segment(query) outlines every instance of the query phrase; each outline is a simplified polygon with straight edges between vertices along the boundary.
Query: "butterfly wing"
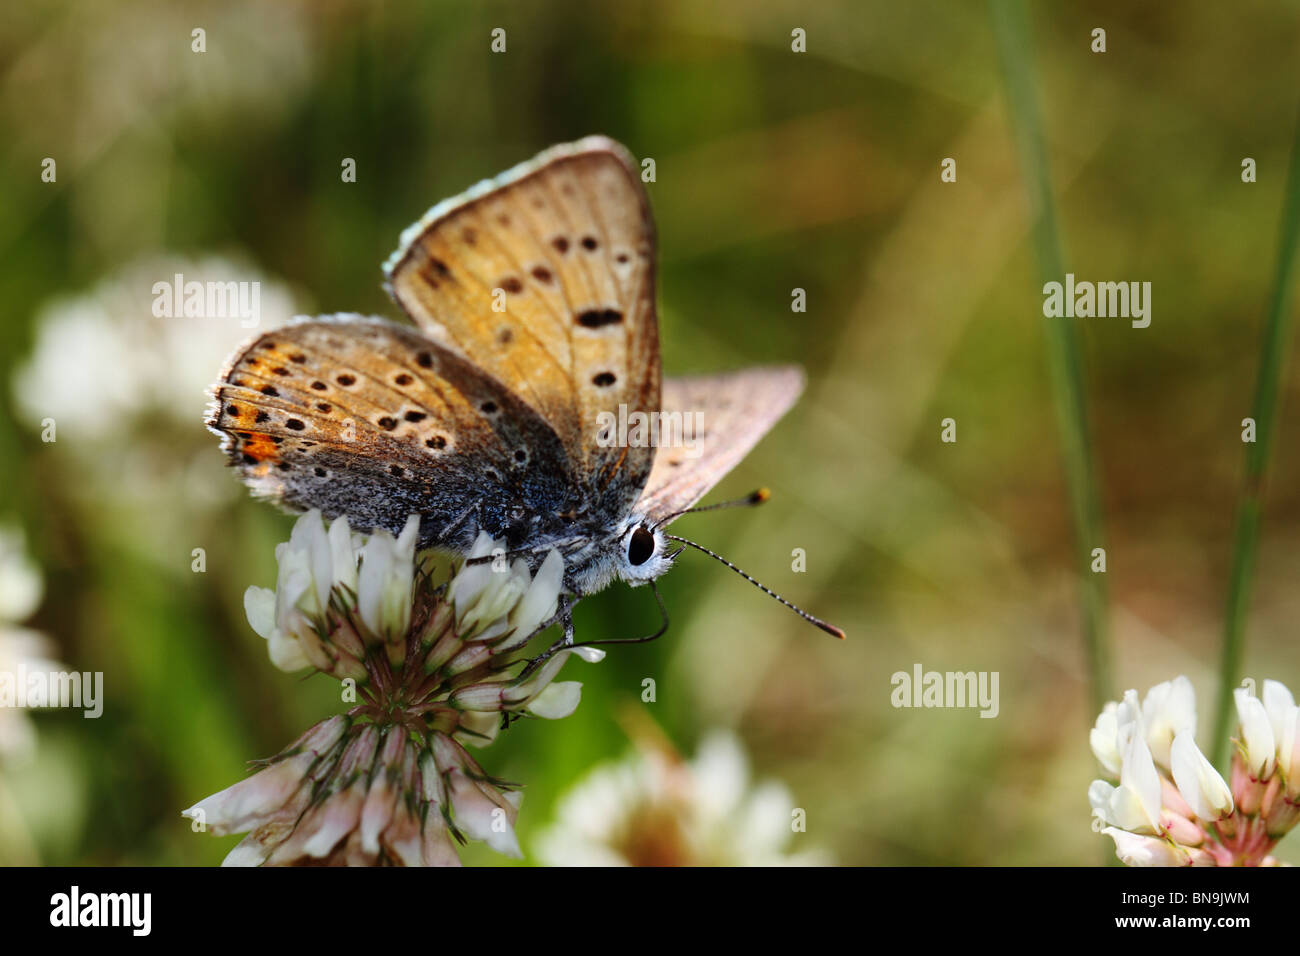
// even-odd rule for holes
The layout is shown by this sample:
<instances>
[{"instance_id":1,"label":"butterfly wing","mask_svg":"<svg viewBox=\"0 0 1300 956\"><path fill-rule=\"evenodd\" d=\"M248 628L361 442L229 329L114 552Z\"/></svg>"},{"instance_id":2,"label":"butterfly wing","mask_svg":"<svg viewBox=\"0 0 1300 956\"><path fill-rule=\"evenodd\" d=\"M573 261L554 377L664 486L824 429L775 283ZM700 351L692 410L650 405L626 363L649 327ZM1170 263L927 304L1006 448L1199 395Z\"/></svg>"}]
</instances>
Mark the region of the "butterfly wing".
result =
<instances>
[{"instance_id":1,"label":"butterfly wing","mask_svg":"<svg viewBox=\"0 0 1300 956\"><path fill-rule=\"evenodd\" d=\"M518 395L554 429L589 500L606 513L623 514L643 488L653 461L653 448L604 447L598 441L597 416L602 412L655 412L660 406L660 364L655 307L654 223L634 159L618 144L600 136L548 150L538 157L437 206L403 234L401 246L384 266L392 296L427 335L465 356Z\"/></svg>"},{"instance_id":2,"label":"butterfly wing","mask_svg":"<svg viewBox=\"0 0 1300 956\"><path fill-rule=\"evenodd\" d=\"M666 379L663 384L663 415L699 415L700 428L696 434L696 447L660 447L644 492L635 507L655 524L671 514L691 507L731 470L793 405L802 391L805 377L797 366L755 367L737 372Z\"/></svg>"},{"instance_id":3,"label":"butterfly wing","mask_svg":"<svg viewBox=\"0 0 1300 956\"><path fill-rule=\"evenodd\" d=\"M411 512L422 514L421 544L439 543L454 550L468 548L480 527L499 535L511 529L513 509L529 515L562 505L568 487L566 456L557 437L532 409L473 365L414 330L377 319L341 316L303 321L265 333L234 353L215 388L207 425L224 437L223 449L254 491L299 511L319 507L328 519L345 513L359 531L382 527L398 533Z\"/></svg>"}]
</instances>

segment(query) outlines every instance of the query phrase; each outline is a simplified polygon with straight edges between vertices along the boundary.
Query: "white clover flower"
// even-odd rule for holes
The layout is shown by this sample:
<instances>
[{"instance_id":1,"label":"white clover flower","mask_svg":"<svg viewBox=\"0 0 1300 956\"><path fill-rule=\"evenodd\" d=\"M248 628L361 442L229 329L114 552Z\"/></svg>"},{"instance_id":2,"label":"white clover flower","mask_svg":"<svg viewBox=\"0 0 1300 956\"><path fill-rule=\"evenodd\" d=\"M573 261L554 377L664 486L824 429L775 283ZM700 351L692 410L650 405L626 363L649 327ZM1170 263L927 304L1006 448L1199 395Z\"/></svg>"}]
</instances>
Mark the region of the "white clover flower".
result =
<instances>
[{"instance_id":1,"label":"white clover flower","mask_svg":"<svg viewBox=\"0 0 1300 956\"><path fill-rule=\"evenodd\" d=\"M225 860L226 865L345 864L458 865L456 843L475 838L508 856L521 856L514 828L522 795L485 772L464 747L492 741L506 712L556 720L573 712L579 703L581 683L553 680L571 653L596 662L604 653L591 648L561 649L535 666L526 662L521 650L556 611L564 564L556 551L547 555L534 576L523 561L497 572L489 565L465 564L442 589L435 588L423 561L414 554L420 520L413 515L397 539L383 530L362 538L351 534L346 521L338 518L327 530L318 511L304 514L277 553L279 571L276 591L251 587L244 598L251 626L266 639L273 663L288 670L311 666L336 678L355 678L362 701L344 715L321 722L252 777L200 802L184 813L216 834L249 833ZM489 538L476 550L487 555L500 545Z\"/></svg>"},{"instance_id":2,"label":"white clover flower","mask_svg":"<svg viewBox=\"0 0 1300 956\"><path fill-rule=\"evenodd\" d=\"M1300 817L1300 802L1290 787L1289 762L1300 757L1295 744L1300 718L1289 691L1276 681L1265 681L1262 702L1242 688L1234 693L1240 728L1229 785L1206 758L1194 741L1195 703L1190 681L1181 676L1152 688L1138 708L1136 690L1127 691L1122 702L1106 704L1090 734L1089 745L1108 774L1119 777L1118 787L1103 780L1094 780L1087 791L1097 830L1115 840L1117 856L1129 865L1275 865L1271 850Z\"/></svg>"},{"instance_id":3,"label":"white clover flower","mask_svg":"<svg viewBox=\"0 0 1300 956\"><path fill-rule=\"evenodd\" d=\"M791 854L786 848L793 836L793 800L785 785L770 781L751 788L747 760L737 738L728 731L715 731L704 739L693 761L686 762L663 745L642 740L628 758L593 770L561 799L553 825L538 838L537 853L546 864L568 866L769 865L818 865L829 861L816 849Z\"/></svg>"}]
</instances>

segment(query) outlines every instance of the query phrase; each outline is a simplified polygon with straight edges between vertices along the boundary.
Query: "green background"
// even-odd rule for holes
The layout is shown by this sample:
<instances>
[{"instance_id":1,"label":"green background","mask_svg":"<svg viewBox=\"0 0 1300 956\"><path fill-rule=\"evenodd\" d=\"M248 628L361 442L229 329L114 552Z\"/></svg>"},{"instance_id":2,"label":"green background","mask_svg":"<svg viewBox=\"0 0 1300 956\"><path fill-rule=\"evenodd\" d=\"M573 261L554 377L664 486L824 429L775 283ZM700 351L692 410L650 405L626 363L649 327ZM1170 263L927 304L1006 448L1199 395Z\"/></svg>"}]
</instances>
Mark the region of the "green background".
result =
<instances>
[{"instance_id":1,"label":"green background","mask_svg":"<svg viewBox=\"0 0 1300 956\"><path fill-rule=\"evenodd\" d=\"M719 488L715 501L766 484L774 496L764 508L683 519L677 527L850 635L835 643L700 554L685 554L661 584L674 624L665 639L564 671L586 683L579 712L562 722L522 721L480 756L489 771L527 784L519 834L526 849L559 795L596 762L627 750L625 707L643 708L688 755L710 726L735 727L761 776L784 779L807 814L808 832L795 838L858 864L1095 864L1112 851L1088 826L1090 707L1070 535L1024 190L985 4L920 2L664 3L6 3L0 15L0 517L22 525L45 576L46 598L28 625L52 635L62 661L106 675L106 712L95 722L63 710L37 713L38 751L28 764L0 767L11 798L0 862L211 865L236 841L194 834L178 814L340 707L334 683L279 673L243 617L243 588L274 583L274 551L292 520L239 492L202 420L157 410L109 420L94 437L40 442L39 395L14 395L48 308L165 255L224 255L291 290L297 311L398 314L381 289L379 265L426 207L555 143L604 132L657 164L649 190L659 229L661 342L667 375L798 360L811 380L802 402ZM1078 319L1106 523L1116 686L1144 688L1185 672L1196 685L1206 751L1234 509L1296 104L1300 24L1295 3L1031 5L1035 68L1068 263L1079 279L1152 282L1152 326L1111 319ZM1299 686L1300 468L1294 382L1284 383L1257 573L1246 674ZM891 708L891 673L924 669L1000 672L1000 714ZM658 622L649 592L616 587L581 604L576 626L588 638L643 634ZM121 370L128 390L171 371L158 364ZM956 419L958 442L940 443L940 420ZM40 181L42 158L57 158L57 183ZM940 182L942 158L957 159L957 183ZM489 52L492 28L507 30L507 52ZM1258 183L1241 182L1242 158L1257 160ZM791 313L791 289L807 290L807 313ZM1107 53L1088 49L1096 26L1108 30ZM192 28L206 29L207 53L190 52ZM342 158L356 158L357 182L340 182ZM793 28L806 30L808 53L791 52ZM639 702L644 678L656 680L656 703ZM794 548L807 551L807 572L791 572ZM190 570L196 547L206 549L206 573ZM196 501L194 486L231 488ZM477 847L467 861L500 862Z\"/></svg>"}]
</instances>

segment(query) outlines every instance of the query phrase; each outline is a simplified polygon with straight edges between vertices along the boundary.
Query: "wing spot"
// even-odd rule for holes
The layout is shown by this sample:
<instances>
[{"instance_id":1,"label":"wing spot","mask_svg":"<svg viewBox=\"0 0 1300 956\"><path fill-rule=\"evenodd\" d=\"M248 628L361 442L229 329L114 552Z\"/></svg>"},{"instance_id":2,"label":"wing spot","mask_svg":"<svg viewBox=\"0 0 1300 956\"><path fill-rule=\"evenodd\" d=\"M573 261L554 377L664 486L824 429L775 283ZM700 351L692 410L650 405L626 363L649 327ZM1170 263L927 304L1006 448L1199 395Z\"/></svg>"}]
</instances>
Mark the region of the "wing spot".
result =
<instances>
[{"instance_id":1,"label":"wing spot","mask_svg":"<svg viewBox=\"0 0 1300 956\"><path fill-rule=\"evenodd\" d=\"M260 387L259 391L263 394L272 397L278 397L279 395L278 391L275 387L268 384Z\"/></svg>"},{"instance_id":2,"label":"wing spot","mask_svg":"<svg viewBox=\"0 0 1300 956\"><path fill-rule=\"evenodd\" d=\"M404 415L405 420L409 422L417 422L421 421L427 417L426 413L418 411L407 411Z\"/></svg>"},{"instance_id":3,"label":"wing spot","mask_svg":"<svg viewBox=\"0 0 1300 956\"><path fill-rule=\"evenodd\" d=\"M288 376L291 374L290 371L282 366L278 366L271 369L272 373L282 376Z\"/></svg>"},{"instance_id":4,"label":"wing spot","mask_svg":"<svg viewBox=\"0 0 1300 956\"><path fill-rule=\"evenodd\" d=\"M519 278L513 276L509 276L501 280L500 287L506 292L510 294L517 294L523 291L523 284Z\"/></svg>"},{"instance_id":5,"label":"wing spot","mask_svg":"<svg viewBox=\"0 0 1300 956\"><path fill-rule=\"evenodd\" d=\"M616 377L613 372L604 371L593 376L592 383L599 387L606 387L612 385L616 382Z\"/></svg>"},{"instance_id":6,"label":"wing spot","mask_svg":"<svg viewBox=\"0 0 1300 956\"><path fill-rule=\"evenodd\" d=\"M619 253L616 257L616 261L620 264L625 264L629 262L629 257L627 253Z\"/></svg>"},{"instance_id":7,"label":"wing spot","mask_svg":"<svg viewBox=\"0 0 1300 956\"><path fill-rule=\"evenodd\" d=\"M404 474L404 470L401 466L395 465L390 465L389 469L390 473L397 477L402 477Z\"/></svg>"},{"instance_id":8,"label":"wing spot","mask_svg":"<svg viewBox=\"0 0 1300 956\"><path fill-rule=\"evenodd\" d=\"M318 380L311 383L311 388L319 391L323 391L327 389L327 385L323 382Z\"/></svg>"},{"instance_id":9,"label":"wing spot","mask_svg":"<svg viewBox=\"0 0 1300 956\"><path fill-rule=\"evenodd\" d=\"M472 246L476 244L477 240L477 232L472 228L467 227L462 231L461 236L462 240L468 245Z\"/></svg>"},{"instance_id":10,"label":"wing spot","mask_svg":"<svg viewBox=\"0 0 1300 956\"><path fill-rule=\"evenodd\" d=\"M511 219L509 215L501 212L496 218L498 224L504 227L509 227L511 224Z\"/></svg>"},{"instance_id":11,"label":"wing spot","mask_svg":"<svg viewBox=\"0 0 1300 956\"><path fill-rule=\"evenodd\" d=\"M318 410L325 414L329 414L332 412L333 408L331 404L323 402L319 402L316 406Z\"/></svg>"},{"instance_id":12,"label":"wing spot","mask_svg":"<svg viewBox=\"0 0 1300 956\"><path fill-rule=\"evenodd\" d=\"M553 238L551 242L552 245L559 253L564 254L568 251L570 243L568 238L561 235Z\"/></svg>"},{"instance_id":13,"label":"wing spot","mask_svg":"<svg viewBox=\"0 0 1300 956\"><path fill-rule=\"evenodd\" d=\"M302 354L296 354L289 357L291 362L297 364L302 364L306 362L306 356Z\"/></svg>"},{"instance_id":14,"label":"wing spot","mask_svg":"<svg viewBox=\"0 0 1300 956\"><path fill-rule=\"evenodd\" d=\"M406 373L399 373L394 379L394 383L400 386L406 386L411 384L414 380L412 376Z\"/></svg>"},{"instance_id":15,"label":"wing spot","mask_svg":"<svg viewBox=\"0 0 1300 956\"><path fill-rule=\"evenodd\" d=\"M484 402L479 406L482 412L489 415L495 414L498 410L498 405L493 401L489 400Z\"/></svg>"},{"instance_id":16,"label":"wing spot","mask_svg":"<svg viewBox=\"0 0 1300 956\"><path fill-rule=\"evenodd\" d=\"M589 235L582 237L581 244L586 251L594 251L598 248L598 243L595 237Z\"/></svg>"},{"instance_id":17,"label":"wing spot","mask_svg":"<svg viewBox=\"0 0 1300 956\"><path fill-rule=\"evenodd\" d=\"M314 474L318 477L325 477L327 473L323 467L318 466L313 468Z\"/></svg>"},{"instance_id":18,"label":"wing spot","mask_svg":"<svg viewBox=\"0 0 1300 956\"><path fill-rule=\"evenodd\" d=\"M345 387L349 387L354 384L355 384L356 380L355 376L348 374L342 374L336 377L336 381L341 385Z\"/></svg>"},{"instance_id":19,"label":"wing spot","mask_svg":"<svg viewBox=\"0 0 1300 956\"><path fill-rule=\"evenodd\" d=\"M297 431L301 431L305 429L305 425L300 419L292 418L285 421L285 427Z\"/></svg>"},{"instance_id":20,"label":"wing spot","mask_svg":"<svg viewBox=\"0 0 1300 956\"><path fill-rule=\"evenodd\" d=\"M620 311L613 309L591 309L579 313L576 318L577 323L587 328L597 328L612 324L617 324L623 320L623 315Z\"/></svg>"},{"instance_id":21,"label":"wing spot","mask_svg":"<svg viewBox=\"0 0 1300 956\"><path fill-rule=\"evenodd\" d=\"M259 424L263 423L269 420L270 417L268 413L264 411L259 411L254 421Z\"/></svg>"},{"instance_id":22,"label":"wing spot","mask_svg":"<svg viewBox=\"0 0 1300 956\"><path fill-rule=\"evenodd\" d=\"M530 271L534 278L543 283L549 284L552 280L553 276L550 270L543 266L536 266Z\"/></svg>"},{"instance_id":23,"label":"wing spot","mask_svg":"<svg viewBox=\"0 0 1300 956\"><path fill-rule=\"evenodd\" d=\"M416 360L418 365L424 368L431 368L433 364L432 354L426 351L422 351L417 356Z\"/></svg>"},{"instance_id":24,"label":"wing spot","mask_svg":"<svg viewBox=\"0 0 1300 956\"><path fill-rule=\"evenodd\" d=\"M277 467L282 471L286 472L290 470L292 466L287 462L280 462Z\"/></svg>"},{"instance_id":25,"label":"wing spot","mask_svg":"<svg viewBox=\"0 0 1300 956\"><path fill-rule=\"evenodd\" d=\"M433 449L442 449L446 447L447 444L446 437L439 435L425 440L426 447Z\"/></svg>"},{"instance_id":26,"label":"wing spot","mask_svg":"<svg viewBox=\"0 0 1300 956\"><path fill-rule=\"evenodd\" d=\"M243 463L247 465L253 465L258 463L258 459L247 453L243 453L241 456Z\"/></svg>"},{"instance_id":27,"label":"wing spot","mask_svg":"<svg viewBox=\"0 0 1300 956\"><path fill-rule=\"evenodd\" d=\"M260 347L266 349L272 349L276 348L276 344L271 341L265 341L260 343Z\"/></svg>"},{"instance_id":28,"label":"wing spot","mask_svg":"<svg viewBox=\"0 0 1300 956\"><path fill-rule=\"evenodd\" d=\"M526 451L522 449L517 449L514 453L514 460L517 462L522 464L528 460L528 456Z\"/></svg>"},{"instance_id":29,"label":"wing spot","mask_svg":"<svg viewBox=\"0 0 1300 956\"><path fill-rule=\"evenodd\" d=\"M378 419L377 424L383 429L387 431L391 431L395 429L398 423L396 419L388 416L385 416Z\"/></svg>"},{"instance_id":30,"label":"wing spot","mask_svg":"<svg viewBox=\"0 0 1300 956\"><path fill-rule=\"evenodd\" d=\"M497 343L503 346L510 344L513 339L514 334L512 329L507 327L499 330L497 337Z\"/></svg>"},{"instance_id":31,"label":"wing spot","mask_svg":"<svg viewBox=\"0 0 1300 956\"><path fill-rule=\"evenodd\" d=\"M227 412L230 416L235 417L240 417L241 412L237 405L232 404L227 407Z\"/></svg>"}]
</instances>

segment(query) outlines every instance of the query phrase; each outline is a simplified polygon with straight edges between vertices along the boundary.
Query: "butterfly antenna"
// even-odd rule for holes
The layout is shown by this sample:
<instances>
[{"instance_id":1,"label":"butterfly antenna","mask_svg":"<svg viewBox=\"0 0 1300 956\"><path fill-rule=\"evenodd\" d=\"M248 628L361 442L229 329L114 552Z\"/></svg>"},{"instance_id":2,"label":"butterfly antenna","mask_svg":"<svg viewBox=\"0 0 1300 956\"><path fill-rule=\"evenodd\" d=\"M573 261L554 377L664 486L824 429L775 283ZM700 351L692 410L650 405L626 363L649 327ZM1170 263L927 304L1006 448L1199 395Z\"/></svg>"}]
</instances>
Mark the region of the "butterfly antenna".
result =
<instances>
[{"instance_id":1,"label":"butterfly antenna","mask_svg":"<svg viewBox=\"0 0 1300 956\"><path fill-rule=\"evenodd\" d=\"M808 613L765 586L738 567L716 553L688 539L666 533L667 538L692 547L712 557L732 570L770 596L793 611L813 625L839 639L843 640L846 636L842 630Z\"/></svg>"},{"instance_id":2,"label":"butterfly antenna","mask_svg":"<svg viewBox=\"0 0 1300 956\"><path fill-rule=\"evenodd\" d=\"M772 493L764 487L756 490L743 498L682 510L668 514L655 523L654 529L659 528L679 516L729 508L754 506L768 501Z\"/></svg>"}]
</instances>

